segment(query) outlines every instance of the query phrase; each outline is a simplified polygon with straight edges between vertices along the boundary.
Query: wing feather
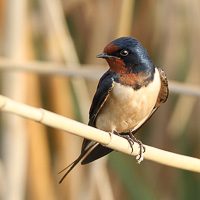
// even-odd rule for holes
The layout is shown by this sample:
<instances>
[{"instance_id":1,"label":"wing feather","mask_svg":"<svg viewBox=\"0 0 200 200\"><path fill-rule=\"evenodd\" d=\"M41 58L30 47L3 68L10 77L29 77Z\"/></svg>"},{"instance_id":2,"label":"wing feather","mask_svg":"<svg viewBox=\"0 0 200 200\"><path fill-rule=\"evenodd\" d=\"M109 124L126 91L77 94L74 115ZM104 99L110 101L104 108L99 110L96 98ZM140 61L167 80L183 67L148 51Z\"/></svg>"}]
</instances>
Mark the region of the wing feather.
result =
<instances>
[{"instance_id":1,"label":"wing feather","mask_svg":"<svg viewBox=\"0 0 200 200\"><path fill-rule=\"evenodd\" d=\"M168 97L169 91L168 86L168 82L167 77L163 69L159 67L156 66L156 67L158 70L160 75L161 83L161 87L158 97L157 102L155 106L155 107L159 107L162 103L165 103Z\"/></svg>"},{"instance_id":2,"label":"wing feather","mask_svg":"<svg viewBox=\"0 0 200 200\"><path fill-rule=\"evenodd\" d=\"M114 86L114 81L112 75L112 73L109 69L102 77L99 82L98 86L91 105L89 113L89 121L88 125L95 127L96 127L96 118L99 112L103 106L109 96L109 95L112 90Z\"/></svg>"},{"instance_id":3,"label":"wing feather","mask_svg":"<svg viewBox=\"0 0 200 200\"><path fill-rule=\"evenodd\" d=\"M108 98L110 93L112 90L114 86L113 73L109 69L101 78L97 87L97 89L93 99L89 113L89 121L88 125L93 126L91 127L96 127L96 119L98 114ZM86 148L90 146L91 141L86 139L84 139L82 146L81 152L83 152Z\"/></svg>"}]
</instances>

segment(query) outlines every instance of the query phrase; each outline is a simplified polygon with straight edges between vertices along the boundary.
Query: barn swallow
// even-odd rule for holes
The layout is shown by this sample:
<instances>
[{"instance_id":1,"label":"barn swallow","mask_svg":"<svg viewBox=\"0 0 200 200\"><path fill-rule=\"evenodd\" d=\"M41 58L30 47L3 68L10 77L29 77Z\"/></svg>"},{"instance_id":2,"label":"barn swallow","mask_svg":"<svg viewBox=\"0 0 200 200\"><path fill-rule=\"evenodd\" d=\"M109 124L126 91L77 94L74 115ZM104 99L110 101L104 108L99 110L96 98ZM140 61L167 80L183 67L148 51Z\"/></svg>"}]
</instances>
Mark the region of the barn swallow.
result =
<instances>
[{"instance_id":1,"label":"barn swallow","mask_svg":"<svg viewBox=\"0 0 200 200\"><path fill-rule=\"evenodd\" d=\"M154 65L146 50L137 39L130 37L121 37L108 44L104 49L103 53L98 55L97 58L102 58L106 60L110 68L100 79L91 106L89 113L89 121L88 125L105 131L114 133L123 137L127 138L130 144L137 142L140 146L140 155L137 162L141 162L142 158L143 148L142 143L133 136L152 115L159 107L163 103L167 100L168 94L168 81L165 72L160 68ZM80 161L84 165L104 156L113 150L98 143L87 139L84 139L82 146L81 153L77 159L67 167L60 172L68 169L62 178L59 183L61 183L67 175Z\"/></svg>"}]
</instances>

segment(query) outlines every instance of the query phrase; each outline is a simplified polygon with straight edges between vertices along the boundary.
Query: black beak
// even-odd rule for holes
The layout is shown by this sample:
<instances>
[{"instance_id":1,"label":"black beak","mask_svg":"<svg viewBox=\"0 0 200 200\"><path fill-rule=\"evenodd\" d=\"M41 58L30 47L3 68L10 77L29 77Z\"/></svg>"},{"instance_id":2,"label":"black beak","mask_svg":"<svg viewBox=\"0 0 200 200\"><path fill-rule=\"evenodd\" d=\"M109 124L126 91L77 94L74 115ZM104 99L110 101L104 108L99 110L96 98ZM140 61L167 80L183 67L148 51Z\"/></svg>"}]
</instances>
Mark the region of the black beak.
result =
<instances>
[{"instance_id":1,"label":"black beak","mask_svg":"<svg viewBox=\"0 0 200 200\"><path fill-rule=\"evenodd\" d=\"M106 53L102 53L98 55L97 54L96 58L109 58L114 56L109 55Z\"/></svg>"}]
</instances>

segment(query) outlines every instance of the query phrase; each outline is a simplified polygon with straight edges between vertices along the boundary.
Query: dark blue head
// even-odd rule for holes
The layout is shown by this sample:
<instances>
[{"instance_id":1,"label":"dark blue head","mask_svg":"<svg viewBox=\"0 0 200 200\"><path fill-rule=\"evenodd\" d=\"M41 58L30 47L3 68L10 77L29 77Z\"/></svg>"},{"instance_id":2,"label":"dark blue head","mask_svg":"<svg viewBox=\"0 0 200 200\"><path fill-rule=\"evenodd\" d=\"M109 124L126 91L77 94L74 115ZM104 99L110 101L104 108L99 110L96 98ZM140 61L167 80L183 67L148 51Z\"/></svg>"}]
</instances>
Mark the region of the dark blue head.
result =
<instances>
[{"instance_id":1,"label":"dark blue head","mask_svg":"<svg viewBox=\"0 0 200 200\"><path fill-rule=\"evenodd\" d=\"M145 73L147 73L152 70L154 69L153 63L152 62L146 50L141 44L138 40L132 37L122 37L113 41L106 46L103 53L97 56L99 58L105 58L110 66L111 71L119 72L120 71L131 71L134 73L138 73L142 71Z\"/></svg>"}]
</instances>

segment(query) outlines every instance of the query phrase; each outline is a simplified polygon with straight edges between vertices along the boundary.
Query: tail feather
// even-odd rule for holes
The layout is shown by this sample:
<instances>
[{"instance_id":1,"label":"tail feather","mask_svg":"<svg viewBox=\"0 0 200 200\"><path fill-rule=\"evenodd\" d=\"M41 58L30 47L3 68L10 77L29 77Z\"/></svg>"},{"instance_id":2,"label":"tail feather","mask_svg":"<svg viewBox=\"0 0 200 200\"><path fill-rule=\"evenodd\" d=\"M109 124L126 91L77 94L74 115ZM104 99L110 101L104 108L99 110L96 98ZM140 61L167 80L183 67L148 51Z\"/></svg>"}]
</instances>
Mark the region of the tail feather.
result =
<instances>
[{"instance_id":1,"label":"tail feather","mask_svg":"<svg viewBox=\"0 0 200 200\"><path fill-rule=\"evenodd\" d=\"M66 170L67 169L74 164L75 161L73 162L62 170L57 174L59 174Z\"/></svg>"},{"instance_id":2,"label":"tail feather","mask_svg":"<svg viewBox=\"0 0 200 200\"><path fill-rule=\"evenodd\" d=\"M93 151L89 151L91 152L85 157L84 158L81 163L83 165L87 164L96 160L104 156L113 151L114 150L103 146L100 144L96 145L98 146L94 146L96 147L91 150Z\"/></svg>"},{"instance_id":3,"label":"tail feather","mask_svg":"<svg viewBox=\"0 0 200 200\"><path fill-rule=\"evenodd\" d=\"M87 152L82 152L84 153L80 154L80 156L73 162L65 168L59 172L59 174L66 170L67 170L67 171L60 180L59 183L59 184L62 183L62 182L69 173L79 162L84 156L86 153Z\"/></svg>"},{"instance_id":4,"label":"tail feather","mask_svg":"<svg viewBox=\"0 0 200 200\"><path fill-rule=\"evenodd\" d=\"M81 161L81 163L82 165L87 164L106 155L112 151L114 150L109 148L108 148L101 145L102 144L92 142L90 141L82 151L78 158L73 162L69 165L59 172L59 174L67 170L65 174L63 176L59 182L59 183L63 183L62 182L65 178L77 164Z\"/></svg>"},{"instance_id":5,"label":"tail feather","mask_svg":"<svg viewBox=\"0 0 200 200\"><path fill-rule=\"evenodd\" d=\"M98 143L94 143L94 145L93 145L88 148L87 148L83 151L81 153L77 159L73 162L58 173L59 174L66 170L67 170L67 171L60 180L59 183L59 184L62 183L62 182L72 169L82 160L93 150L91 149L94 149Z\"/></svg>"}]
</instances>

